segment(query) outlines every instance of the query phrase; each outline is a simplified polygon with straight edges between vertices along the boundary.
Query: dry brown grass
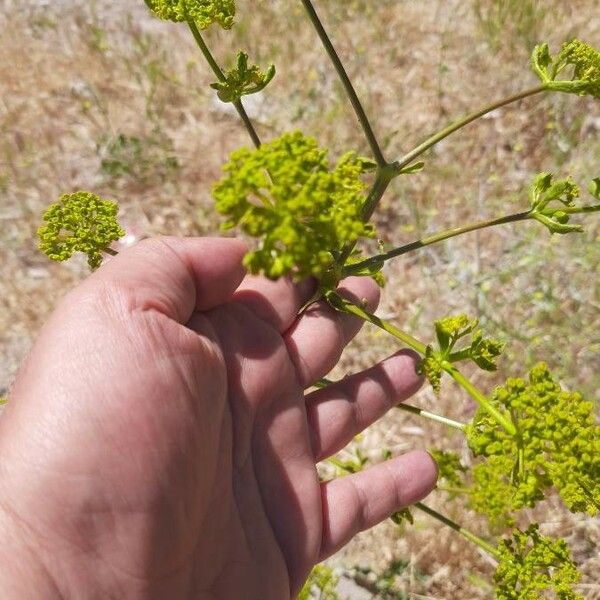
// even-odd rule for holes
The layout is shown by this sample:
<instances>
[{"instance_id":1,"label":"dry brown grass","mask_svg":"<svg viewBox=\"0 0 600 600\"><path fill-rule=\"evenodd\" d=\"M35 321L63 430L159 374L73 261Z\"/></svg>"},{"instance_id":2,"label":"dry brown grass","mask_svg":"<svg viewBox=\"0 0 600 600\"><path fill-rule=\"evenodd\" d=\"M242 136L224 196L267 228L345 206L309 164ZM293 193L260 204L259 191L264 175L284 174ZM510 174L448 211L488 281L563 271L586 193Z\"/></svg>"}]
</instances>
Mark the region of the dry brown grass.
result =
<instances>
[{"instance_id":1,"label":"dry brown grass","mask_svg":"<svg viewBox=\"0 0 600 600\"><path fill-rule=\"evenodd\" d=\"M217 103L207 85L212 80L183 28L151 21L142 8L115 1L95 10L86 4L52 2L52 8L35 8L35 2L0 0L0 393L8 388L18 365L55 302L87 272L83 261L54 266L36 251L35 232L42 209L61 192L83 187L120 200L125 227L135 239L160 233L190 235L217 233L218 223L211 210L210 187L229 151L248 141L235 116ZM520 374L537 359L546 359L565 384L600 399L600 251L600 226L591 220L584 236L552 239L532 224L457 239L388 266L389 283L381 312L425 340L430 337L432 320L457 309L479 316L483 324L510 340L510 348L497 379L473 374L486 390L507 373ZM388 154L394 156L457 114L533 83L527 67L529 51L514 22L500 24L507 35L495 47L477 22L471 1L443 0L428 2L385 0L379 2L332 0L318 3ZM523 191L534 172L549 170L585 181L598 174L600 114L592 102L572 97L535 98L494 114L443 144L429 157L426 172L397 182L376 216L383 241L396 244L469 219L493 216L524 206ZM249 109L265 139L289 128L302 128L338 153L351 148L368 152L332 69L296 3L261 0L242 13L235 37L212 31L210 39L221 61L228 62L240 45L263 63L274 60L280 72L267 93L249 102ZM454 535L419 517L416 527L400 532L388 523L360 536L331 562L348 566L361 563L381 570L394 559L406 560L410 566L397 578L397 588L413 598L490 598L491 592L483 578L492 572L491 562ZM400 453L411 447L451 447L466 455L462 440L442 429L395 412L365 433L359 444L376 461L383 447ZM600 526L588 518L567 515L552 499L535 512L546 530L566 536L587 577L581 591L588 598L600 598L598 582ZM599 45L600 20L594 0L546 1L535 32L555 45L574 34ZM337 375L358 370L396 350L389 340L372 329L365 330L341 362ZM450 384L438 400L426 389L413 402L465 420L474 407ZM141 155L123 162L134 172L111 177L101 167L102 159L120 157L109 146L120 135L140 139ZM434 495L430 502L484 534L484 522L465 509ZM179 168L169 166L169 157L176 157Z\"/></svg>"}]
</instances>

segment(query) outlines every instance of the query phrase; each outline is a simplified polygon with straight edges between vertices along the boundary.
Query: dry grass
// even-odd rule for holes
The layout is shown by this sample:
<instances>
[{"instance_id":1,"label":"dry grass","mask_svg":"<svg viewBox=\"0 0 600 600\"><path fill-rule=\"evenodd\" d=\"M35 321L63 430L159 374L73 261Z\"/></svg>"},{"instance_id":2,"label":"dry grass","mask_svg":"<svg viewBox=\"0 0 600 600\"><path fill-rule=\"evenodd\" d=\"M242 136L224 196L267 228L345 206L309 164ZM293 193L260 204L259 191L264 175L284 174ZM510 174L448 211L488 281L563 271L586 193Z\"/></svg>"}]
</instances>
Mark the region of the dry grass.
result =
<instances>
[{"instance_id":1,"label":"dry grass","mask_svg":"<svg viewBox=\"0 0 600 600\"><path fill-rule=\"evenodd\" d=\"M18 365L51 309L68 288L86 275L84 261L52 266L36 251L35 234L41 210L61 192L84 187L119 200L130 240L161 233L192 235L218 232L208 191L229 151L248 141L235 116L216 102L207 84L212 81L183 28L150 21L142 7L125 8L126 2L102 3L97 12L86 4L52 2L52 8L35 8L35 2L0 0L0 393L8 388ZM390 265L382 315L396 319L419 338L430 338L432 320L457 309L479 316L484 325L510 340L510 349L497 378L473 375L487 390L505 374L522 374L535 360L546 359L568 387L576 387L592 398L600 399L600 262L598 222L590 221L585 235L552 239L534 225L508 228L457 239ZM536 35L556 45L573 34L599 45L600 22L594 0L545 1L534 25L525 30L517 23L480 22L473 7L482 5L484 18L493 1L331 1L318 3L390 157L397 154L452 117L484 102L518 90L534 82L527 68L530 36ZM394 245L463 221L520 209L525 201L523 191L535 171L548 170L584 181L598 175L600 114L592 102L572 97L535 98L493 115L441 145L428 159L426 172L397 182L376 217L384 242ZM240 45L261 62L275 61L279 74L267 93L250 101L249 109L265 139L289 128L302 128L338 153L352 148L368 152L331 68L296 2L261 0L242 13L235 37L212 31L210 38L222 62L229 62ZM489 598L491 592L484 578L493 570L488 560L450 533L419 517L416 527L402 532L388 524L360 536L332 562L348 566L360 563L381 570L393 560L407 560L408 566L397 578L397 588L413 598ZM399 453L411 447L452 447L464 453L463 441L441 428L395 413L367 431L358 444L376 461L385 447ZM553 499L535 512L545 529L566 536L587 576L581 591L588 598L600 598L598 583L600 527L589 519L567 515ZM387 337L366 329L345 356L336 374L354 371L396 351ZM473 408L451 384L438 400L426 389L413 402L465 420ZM434 496L430 502L483 533L485 523L460 506L446 506L443 496Z\"/></svg>"}]
</instances>

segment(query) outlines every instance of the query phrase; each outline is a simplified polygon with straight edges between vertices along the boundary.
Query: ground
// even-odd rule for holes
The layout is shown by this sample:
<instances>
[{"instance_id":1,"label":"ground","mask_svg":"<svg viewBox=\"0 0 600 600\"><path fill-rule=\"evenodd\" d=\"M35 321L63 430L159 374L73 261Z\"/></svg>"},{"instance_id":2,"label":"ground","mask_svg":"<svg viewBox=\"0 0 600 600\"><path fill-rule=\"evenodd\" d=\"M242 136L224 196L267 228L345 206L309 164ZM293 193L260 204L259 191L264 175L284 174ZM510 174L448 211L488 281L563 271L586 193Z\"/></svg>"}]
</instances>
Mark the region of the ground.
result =
<instances>
[{"instance_id":1,"label":"ground","mask_svg":"<svg viewBox=\"0 0 600 600\"><path fill-rule=\"evenodd\" d=\"M208 84L213 80L184 26L159 22L149 17L143 2L0 0L0 395L5 394L39 327L60 297L87 273L84 259L61 265L51 264L37 251L35 235L43 208L64 192L85 188L119 201L127 244L155 234L204 235L220 231L209 191L230 151L249 142L234 113L218 102ZM573 35L600 46L600 18L594 0L436 0L429 2L414 0L333 0L316 2L389 156L400 155L430 132L472 109L535 84L527 63L532 45L546 39L554 50ZM433 320L460 310L479 317L484 328L509 342L497 376L472 374L486 391L508 375L521 375L536 362L545 359L566 388L579 390L592 400L600 399L600 219L589 218L583 235L552 237L536 223L509 226L451 240L390 264L380 315L396 321L420 339L431 340ZM522 210L527 206L526 189L535 173L545 170L585 183L600 174L600 108L592 100L571 96L534 97L490 115L451 138L427 155L425 171L396 181L375 217L380 237L389 248L451 226ZM239 25L230 33L211 31L207 37L221 63L229 64L241 47L259 64L275 63L279 72L267 92L248 101L248 109L264 139L297 127L314 136L336 156L351 149L368 155L368 149L333 71L297 1L255 0L250 11L240 2ZM381 598L490 598L491 561L450 531L419 515L414 527L401 530L388 523L360 536L329 563L349 575L367 567L380 576L387 569L396 596L377 592ZM382 460L383 449L398 453L414 447L454 449L469 459L461 438L397 410L369 430L355 443L373 461ZM600 598L598 546L600 535L599 521L566 513L558 500L550 499L534 512L544 531L566 537L585 576L579 591L587 598ZM354 372L397 350L377 329L365 328L332 377ZM425 388L412 403L466 421L474 406L447 382L440 398ZM485 536L485 521L438 492L428 502Z\"/></svg>"}]
</instances>

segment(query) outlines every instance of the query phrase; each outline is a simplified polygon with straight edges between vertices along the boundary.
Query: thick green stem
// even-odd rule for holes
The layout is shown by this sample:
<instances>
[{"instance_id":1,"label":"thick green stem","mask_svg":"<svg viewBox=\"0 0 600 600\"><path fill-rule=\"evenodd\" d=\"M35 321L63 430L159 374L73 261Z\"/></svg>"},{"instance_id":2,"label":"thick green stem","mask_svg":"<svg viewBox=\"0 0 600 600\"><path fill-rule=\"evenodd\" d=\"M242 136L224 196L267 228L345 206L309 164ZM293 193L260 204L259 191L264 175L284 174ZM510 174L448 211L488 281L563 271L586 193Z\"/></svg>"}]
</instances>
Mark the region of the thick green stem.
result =
<instances>
[{"instance_id":1,"label":"thick green stem","mask_svg":"<svg viewBox=\"0 0 600 600\"><path fill-rule=\"evenodd\" d=\"M370 313L361 307L343 298L334 292L328 292L326 296L327 300L335 309L358 317L377 326L401 341L406 345L422 355L425 354L427 347L409 334L402 331L394 326L390 323Z\"/></svg>"},{"instance_id":2,"label":"thick green stem","mask_svg":"<svg viewBox=\"0 0 600 600\"><path fill-rule=\"evenodd\" d=\"M489 399L466 378L454 365L449 362L443 361L442 368L485 410L502 426L509 435L516 436L517 432L516 427L507 415L501 412L494 406L490 403Z\"/></svg>"},{"instance_id":3,"label":"thick green stem","mask_svg":"<svg viewBox=\"0 0 600 600\"><path fill-rule=\"evenodd\" d=\"M105 248L101 251L113 257L118 255L119 254L118 251L115 250L109 247Z\"/></svg>"},{"instance_id":4,"label":"thick green stem","mask_svg":"<svg viewBox=\"0 0 600 600\"><path fill-rule=\"evenodd\" d=\"M376 178L365 201L362 210L362 218L365 223L369 221L376 207L388 188L394 176L392 167L387 166L378 169ZM337 261L337 264L342 267L354 249L355 243L348 244L343 248Z\"/></svg>"},{"instance_id":5,"label":"thick green stem","mask_svg":"<svg viewBox=\"0 0 600 600\"><path fill-rule=\"evenodd\" d=\"M466 539L475 544L494 558L498 560L500 559L500 555L496 547L460 525L449 518L420 502L418 502L413 506L416 508L427 514L433 518L457 532Z\"/></svg>"},{"instance_id":6,"label":"thick green stem","mask_svg":"<svg viewBox=\"0 0 600 600\"><path fill-rule=\"evenodd\" d=\"M444 416L438 415L414 406L402 403L395 406L397 408L410 413L415 414L433 421L441 423L449 427L463 431L464 431L467 425Z\"/></svg>"},{"instance_id":7,"label":"thick green stem","mask_svg":"<svg viewBox=\"0 0 600 600\"><path fill-rule=\"evenodd\" d=\"M401 158L395 164L397 170L401 170L410 165L413 161L442 140L449 136L453 133L485 115L497 109L520 100L524 98L538 94L547 90L543 84L526 90L493 103L482 108L452 123L426 140Z\"/></svg>"},{"instance_id":8,"label":"thick green stem","mask_svg":"<svg viewBox=\"0 0 600 600\"><path fill-rule=\"evenodd\" d=\"M189 19L187 22L195 40L204 57L215 75L220 82L226 81L225 75L213 56L205 42L203 37L195 22ZM238 113L255 147L258 148L261 146L261 140L252 123L240 99L232 104Z\"/></svg>"},{"instance_id":9,"label":"thick green stem","mask_svg":"<svg viewBox=\"0 0 600 600\"><path fill-rule=\"evenodd\" d=\"M367 322L374 324L423 356L427 353L427 346L409 334L399 329L390 323L378 317L359 306L341 297L335 292L331 291L326 294L326 299L335 309L358 317ZM443 361L440 366L485 410L512 436L516 436L517 432L515 427L511 420L490 403L489 399L480 391L451 363Z\"/></svg>"},{"instance_id":10,"label":"thick green stem","mask_svg":"<svg viewBox=\"0 0 600 600\"><path fill-rule=\"evenodd\" d=\"M394 249L388 252L373 256L361 262L345 267L343 274L346 276L361 272L366 268L379 265L383 262L408 253L413 252L439 242L474 231L504 224L527 220L531 218L531 211L526 211L491 220L487 220L460 227L454 228L429 236Z\"/></svg>"},{"instance_id":11,"label":"thick green stem","mask_svg":"<svg viewBox=\"0 0 600 600\"><path fill-rule=\"evenodd\" d=\"M372 127L358 96L341 60L322 23L311 1L312 0L301 0L314 27L322 43L334 66L363 129L375 159L380 168L386 167L388 165Z\"/></svg>"}]
</instances>

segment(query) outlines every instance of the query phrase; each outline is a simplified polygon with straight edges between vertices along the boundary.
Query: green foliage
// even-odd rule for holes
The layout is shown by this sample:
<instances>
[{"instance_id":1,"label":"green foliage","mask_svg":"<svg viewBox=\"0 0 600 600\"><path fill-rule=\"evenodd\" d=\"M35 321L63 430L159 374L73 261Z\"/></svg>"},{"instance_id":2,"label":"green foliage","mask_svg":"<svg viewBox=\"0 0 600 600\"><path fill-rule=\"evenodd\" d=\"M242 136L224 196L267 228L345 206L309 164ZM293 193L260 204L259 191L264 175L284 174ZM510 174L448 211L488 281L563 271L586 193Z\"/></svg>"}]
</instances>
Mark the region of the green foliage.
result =
<instances>
[{"instance_id":1,"label":"green foliage","mask_svg":"<svg viewBox=\"0 0 600 600\"><path fill-rule=\"evenodd\" d=\"M409 508L405 508L399 511L398 511L391 515L391 520L397 525L401 525L405 523L414 524L414 518L410 509Z\"/></svg>"},{"instance_id":2,"label":"green foliage","mask_svg":"<svg viewBox=\"0 0 600 600\"><path fill-rule=\"evenodd\" d=\"M385 263L383 261L370 261L369 264L351 272L355 276L364 276L373 278L380 288L385 288L385 277L382 271ZM365 261L364 255L358 251L353 251L349 258L345 262L345 268Z\"/></svg>"},{"instance_id":3,"label":"green foliage","mask_svg":"<svg viewBox=\"0 0 600 600\"><path fill-rule=\"evenodd\" d=\"M200 29L206 29L215 22L225 29L230 29L233 25L236 9L235 4L235 0L144 0L152 12L162 19L177 22L187 21L190 20L195 22Z\"/></svg>"},{"instance_id":4,"label":"green foliage","mask_svg":"<svg viewBox=\"0 0 600 600\"><path fill-rule=\"evenodd\" d=\"M585 95L590 95L600 99L600 52L594 48L577 39L564 44L556 57L551 55L547 44L542 44L535 47L532 56L532 65L534 70L548 90ZM567 69L570 78L566 79L558 79L556 78Z\"/></svg>"},{"instance_id":5,"label":"green foliage","mask_svg":"<svg viewBox=\"0 0 600 600\"><path fill-rule=\"evenodd\" d=\"M300 593L297 600L309 600L314 597L320 600L341 600L336 590L339 580L331 568L324 564L319 564L314 567Z\"/></svg>"},{"instance_id":6,"label":"green foliage","mask_svg":"<svg viewBox=\"0 0 600 600\"><path fill-rule=\"evenodd\" d=\"M478 326L478 320L470 318L463 314L443 318L435 322L435 330L439 349L435 351L432 345L428 346L425 356L419 368L431 384L435 392L439 394L445 362L452 363L470 359L482 369L488 371L495 371L497 367L496 360L502 353L504 349L504 343L491 338L485 338ZM458 350L456 348L458 342L470 336L470 342Z\"/></svg>"},{"instance_id":7,"label":"green foliage","mask_svg":"<svg viewBox=\"0 0 600 600\"><path fill-rule=\"evenodd\" d=\"M444 481L452 486L459 487L463 485L463 475L467 472L467 468L462 465L460 461L460 457L455 453L439 450L433 450L429 452L437 464L438 470L438 479Z\"/></svg>"},{"instance_id":8,"label":"green foliage","mask_svg":"<svg viewBox=\"0 0 600 600\"><path fill-rule=\"evenodd\" d=\"M545 225L553 233L564 234L574 232L582 232L583 228L579 225L569 224L570 214L564 211L564 207L572 208L575 204L575 199L579 197L579 188L570 178L554 181L553 175L549 173L541 173L535 179L530 191L530 198L533 218Z\"/></svg>"},{"instance_id":9,"label":"green foliage","mask_svg":"<svg viewBox=\"0 0 600 600\"><path fill-rule=\"evenodd\" d=\"M87 254L89 267L94 269L100 266L103 254L109 250L110 244L126 234L117 221L118 205L112 201L104 200L91 192L79 191L74 193L62 195L58 202L51 205L45 212L42 219L47 223L38 229L39 249L53 261L66 261L77 251Z\"/></svg>"},{"instance_id":10,"label":"green foliage","mask_svg":"<svg viewBox=\"0 0 600 600\"><path fill-rule=\"evenodd\" d=\"M243 96L257 93L261 91L269 84L276 74L276 70L274 65L270 65L265 73L256 65L248 65L248 54L239 51L237 58L237 63L236 67L228 71L225 75L225 81L218 82L211 84L211 87L216 90L220 100L224 102L238 102Z\"/></svg>"},{"instance_id":11,"label":"green foliage","mask_svg":"<svg viewBox=\"0 0 600 600\"><path fill-rule=\"evenodd\" d=\"M286 134L256 150L244 148L233 153L228 164L223 168L226 175L213 189L217 210L228 218L223 226L228 229L238 225L248 234L259 239L259 248L246 256L245 263L252 273L262 273L272 279L291 273L298 279L314 276L322 280L326 277L334 278L332 283L337 283L335 275L336 257L345 245L355 243L360 237L373 235L373 228L362 221L361 213L365 195L365 184L362 179L367 162L351 153L344 155L335 166L330 164L327 151L319 147L317 141L298 132Z\"/></svg>"},{"instance_id":12,"label":"green foliage","mask_svg":"<svg viewBox=\"0 0 600 600\"><path fill-rule=\"evenodd\" d=\"M0 397L0 406L4 405L8 403L8 399L5 397Z\"/></svg>"},{"instance_id":13,"label":"green foliage","mask_svg":"<svg viewBox=\"0 0 600 600\"><path fill-rule=\"evenodd\" d=\"M517 430L517 436L511 436L490 417L489 413L479 410L467 432L469 445L475 455L485 457L485 461L476 468L478 492L482 500L478 505L485 510L484 496L509 498L508 508L518 509L533 505L544 497L545 490L555 487L568 508L574 512L587 512L592 515L596 514L600 506L600 427L594 423L593 404L586 401L577 393L564 391L552 377L545 364L539 364L531 370L528 381L521 379L509 379L504 386L496 388L490 403L509 414Z\"/></svg>"},{"instance_id":14,"label":"green foliage","mask_svg":"<svg viewBox=\"0 0 600 600\"><path fill-rule=\"evenodd\" d=\"M498 528L510 527L515 525L515 513L520 507L515 500L515 489L508 483L507 473L512 473L514 461L511 457L503 456L494 456L486 458L485 462L474 465L470 470L471 484L468 490L468 505L481 514L485 514L493 528Z\"/></svg>"},{"instance_id":15,"label":"green foliage","mask_svg":"<svg viewBox=\"0 0 600 600\"><path fill-rule=\"evenodd\" d=\"M362 471L368 462L368 458L364 456L359 447L356 447L350 454L349 458L343 459L336 457L331 457L326 460L337 468L338 474L354 474Z\"/></svg>"},{"instance_id":16,"label":"green foliage","mask_svg":"<svg viewBox=\"0 0 600 600\"><path fill-rule=\"evenodd\" d=\"M583 597L573 591L572 585L578 582L581 576L571 558L569 550L564 540L554 540L540 534L538 525L532 525L526 531L514 530L512 539L502 540L498 546L499 562L494 578L496 585L496 597L500 600L537 600L550 597L544 593L553 588L556 598L563 600L583 600Z\"/></svg>"},{"instance_id":17,"label":"green foliage","mask_svg":"<svg viewBox=\"0 0 600 600\"><path fill-rule=\"evenodd\" d=\"M590 182L589 187L589 193L596 199L600 200L600 178L595 178Z\"/></svg>"}]
</instances>

